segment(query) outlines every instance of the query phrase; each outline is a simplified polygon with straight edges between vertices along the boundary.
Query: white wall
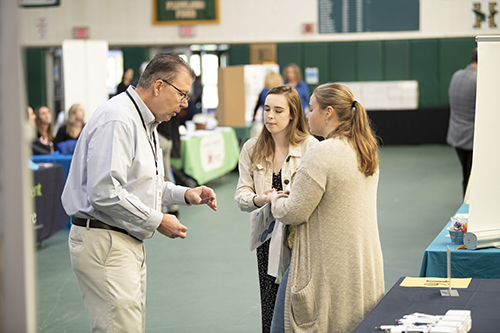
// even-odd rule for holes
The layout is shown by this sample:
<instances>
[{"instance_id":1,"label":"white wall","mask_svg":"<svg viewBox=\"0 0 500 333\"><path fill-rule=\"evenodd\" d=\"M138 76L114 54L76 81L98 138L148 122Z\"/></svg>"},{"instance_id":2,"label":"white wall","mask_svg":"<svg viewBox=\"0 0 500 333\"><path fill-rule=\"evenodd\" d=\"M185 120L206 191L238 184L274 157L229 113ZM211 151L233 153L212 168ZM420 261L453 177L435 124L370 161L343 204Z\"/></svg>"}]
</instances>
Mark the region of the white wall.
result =
<instances>
[{"instance_id":1,"label":"white wall","mask_svg":"<svg viewBox=\"0 0 500 333\"><path fill-rule=\"evenodd\" d=\"M500 34L500 14L496 14L497 28L489 29L484 21L482 29L473 29L474 17L471 10L473 2L481 2L485 11L489 1L479 0L420 0L420 31L376 33L302 34L302 23L314 23L317 32L318 0L219 0L220 8L220 24L196 25L196 35L192 37L179 37L179 26L153 26L152 21L152 0L62 0L60 6L43 8L21 8L21 41L24 46L60 46L65 39L72 39L73 27L89 27L91 39L107 40L110 45L170 45L208 43L298 42L360 40L462 37L491 34ZM45 22L45 34L41 34L36 25ZM496 9L500 11L500 3Z\"/></svg>"}]
</instances>

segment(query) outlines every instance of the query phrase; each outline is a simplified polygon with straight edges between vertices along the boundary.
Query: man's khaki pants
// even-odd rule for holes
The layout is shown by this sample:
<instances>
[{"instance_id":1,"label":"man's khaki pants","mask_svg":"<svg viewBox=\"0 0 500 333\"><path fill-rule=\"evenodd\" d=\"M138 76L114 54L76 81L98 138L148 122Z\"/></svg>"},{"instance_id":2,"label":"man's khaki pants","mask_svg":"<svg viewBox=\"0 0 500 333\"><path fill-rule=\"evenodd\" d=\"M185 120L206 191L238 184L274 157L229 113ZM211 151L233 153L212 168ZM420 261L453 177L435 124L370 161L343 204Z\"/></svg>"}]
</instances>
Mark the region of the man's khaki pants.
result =
<instances>
[{"instance_id":1,"label":"man's khaki pants","mask_svg":"<svg viewBox=\"0 0 500 333\"><path fill-rule=\"evenodd\" d=\"M145 332L146 276L145 250L144 243L135 239L128 235L119 232L93 228L89 229L73 225L70 230L69 241L69 246L71 261L90 321L93 332Z\"/></svg>"}]
</instances>

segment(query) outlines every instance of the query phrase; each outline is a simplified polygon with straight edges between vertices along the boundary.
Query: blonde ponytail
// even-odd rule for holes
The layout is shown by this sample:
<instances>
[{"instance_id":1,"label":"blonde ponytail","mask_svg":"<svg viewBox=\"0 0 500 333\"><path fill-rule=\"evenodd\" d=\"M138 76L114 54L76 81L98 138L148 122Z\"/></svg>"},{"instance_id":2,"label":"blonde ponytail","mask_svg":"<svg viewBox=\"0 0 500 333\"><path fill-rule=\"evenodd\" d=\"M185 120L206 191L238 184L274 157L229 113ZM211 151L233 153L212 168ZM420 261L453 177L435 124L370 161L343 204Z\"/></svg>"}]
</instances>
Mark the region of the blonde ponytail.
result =
<instances>
[{"instance_id":1,"label":"blonde ponytail","mask_svg":"<svg viewBox=\"0 0 500 333\"><path fill-rule=\"evenodd\" d=\"M355 100L351 91L346 87L342 85L333 83L327 83L316 88L313 93L321 109L331 106L337 114L340 124L334 131L329 134L327 138L345 137L353 148L356 150L358 158L358 167L361 172L368 176L372 176L378 169L378 156L377 149L378 145L371 127L370 121L362 104Z\"/></svg>"}]
</instances>

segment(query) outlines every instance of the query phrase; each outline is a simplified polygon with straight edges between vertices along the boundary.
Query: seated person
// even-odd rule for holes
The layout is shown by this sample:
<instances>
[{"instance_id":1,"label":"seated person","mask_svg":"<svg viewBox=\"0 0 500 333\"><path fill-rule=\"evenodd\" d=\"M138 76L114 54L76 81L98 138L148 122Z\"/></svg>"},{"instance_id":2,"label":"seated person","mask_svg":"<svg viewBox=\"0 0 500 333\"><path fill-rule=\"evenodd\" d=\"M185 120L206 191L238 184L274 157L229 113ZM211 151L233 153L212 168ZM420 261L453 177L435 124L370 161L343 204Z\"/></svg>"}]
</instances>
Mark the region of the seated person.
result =
<instances>
[{"instance_id":1,"label":"seated person","mask_svg":"<svg viewBox=\"0 0 500 333\"><path fill-rule=\"evenodd\" d=\"M37 139L33 141L32 145L33 155L51 154L54 150L53 140L54 140L52 124L52 116L50 111L48 107L44 106L39 106L35 111L36 118L35 121L37 132Z\"/></svg>"},{"instance_id":2,"label":"seated person","mask_svg":"<svg viewBox=\"0 0 500 333\"><path fill-rule=\"evenodd\" d=\"M68 112L68 116L67 120L64 125L60 127L54 140L54 145L56 148L59 143L69 140L77 140L82 130L85 125L84 118L85 120L85 112L81 104L73 104L70 108Z\"/></svg>"}]
</instances>

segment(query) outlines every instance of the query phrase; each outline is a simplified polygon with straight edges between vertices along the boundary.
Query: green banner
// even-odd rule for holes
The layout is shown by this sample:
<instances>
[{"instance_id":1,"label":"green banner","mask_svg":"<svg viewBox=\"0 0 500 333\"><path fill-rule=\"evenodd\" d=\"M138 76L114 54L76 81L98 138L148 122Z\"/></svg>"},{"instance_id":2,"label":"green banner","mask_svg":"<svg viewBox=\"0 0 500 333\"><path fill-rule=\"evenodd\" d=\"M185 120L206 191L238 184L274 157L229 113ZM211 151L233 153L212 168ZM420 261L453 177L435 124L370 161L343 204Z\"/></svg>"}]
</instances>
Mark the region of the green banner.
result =
<instances>
[{"instance_id":1,"label":"green banner","mask_svg":"<svg viewBox=\"0 0 500 333\"><path fill-rule=\"evenodd\" d=\"M153 0L153 24L168 24L183 25L206 24L219 24L219 0Z\"/></svg>"}]
</instances>

